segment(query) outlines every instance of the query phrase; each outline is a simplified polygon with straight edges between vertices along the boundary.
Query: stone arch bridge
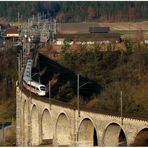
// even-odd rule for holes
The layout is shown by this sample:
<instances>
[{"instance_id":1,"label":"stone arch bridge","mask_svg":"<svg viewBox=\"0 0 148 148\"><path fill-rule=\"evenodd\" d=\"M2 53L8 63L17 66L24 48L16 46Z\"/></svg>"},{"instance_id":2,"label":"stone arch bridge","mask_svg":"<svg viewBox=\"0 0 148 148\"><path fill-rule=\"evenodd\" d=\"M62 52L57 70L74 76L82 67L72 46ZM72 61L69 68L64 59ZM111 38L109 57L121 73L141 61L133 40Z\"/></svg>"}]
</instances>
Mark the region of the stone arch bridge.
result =
<instances>
[{"instance_id":1,"label":"stone arch bridge","mask_svg":"<svg viewBox=\"0 0 148 148\"><path fill-rule=\"evenodd\" d=\"M132 143L139 133L144 132L142 131L148 130L148 121L128 118L124 118L122 124L120 116L108 115L97 112L94 112L86 110L81 110L79 118L77 109L69 105L68 106L63 103L59 103L54 101L50 104L49 99L45 98L38 97L34 95L31 97L17 87L16 91L17 107L17 117L16 121L17 125L16 127L17 131L17 146L32 146L47 145L51 144L51 146L111 146L128 145Z\"/></svg>"}]
</instances>

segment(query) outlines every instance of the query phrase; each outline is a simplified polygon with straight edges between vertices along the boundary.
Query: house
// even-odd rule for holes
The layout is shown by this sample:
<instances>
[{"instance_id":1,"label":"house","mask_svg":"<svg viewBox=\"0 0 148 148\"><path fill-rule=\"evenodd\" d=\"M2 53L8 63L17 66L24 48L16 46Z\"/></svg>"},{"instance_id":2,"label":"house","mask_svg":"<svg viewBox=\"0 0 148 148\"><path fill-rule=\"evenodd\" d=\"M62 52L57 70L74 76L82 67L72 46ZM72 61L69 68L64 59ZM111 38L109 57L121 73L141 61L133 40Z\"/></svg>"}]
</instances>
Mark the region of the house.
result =
<instances>
[{"instance_id":1,"label":"house","mask_svg":"<svg viewBox=\"0 0 148 148\"><path fill-rule=\"evenodd\" d=\"M6 30L6 37L19 37L19 32L17 28L13 27L9 28Z\"/></svg>"},{"instance_id":2,"label":"house","mask_svg":"<svg viewBox=\"0 0 148 148\"><path fill-rule=\"evenodd\" d=\"M78 34L56 34L55 37L55 41L57 42L54 42L58 45L62 45L64 44L64 40L67 39L71 39L73 42L73 44L90 44L88 45L92 44L109 43L113 43L111 42L117 43L121 42L121 35L118 33L114 33L108 32L110 33L94 33Z\"/></svg>"}]
</instances>

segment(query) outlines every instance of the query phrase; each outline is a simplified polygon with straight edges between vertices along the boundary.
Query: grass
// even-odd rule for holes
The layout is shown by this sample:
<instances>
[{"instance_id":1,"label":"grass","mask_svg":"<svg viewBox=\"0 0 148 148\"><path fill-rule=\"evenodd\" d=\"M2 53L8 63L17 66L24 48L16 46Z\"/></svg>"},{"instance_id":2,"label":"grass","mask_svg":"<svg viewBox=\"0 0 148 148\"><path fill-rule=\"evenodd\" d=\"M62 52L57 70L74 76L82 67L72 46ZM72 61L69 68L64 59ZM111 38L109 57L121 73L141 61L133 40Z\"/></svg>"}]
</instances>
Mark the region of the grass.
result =
<instances>
[{"instance_id":1,"label":"grass","mask_svg":"<svg viewBox=\"0 0 148 148\"><path fill-rule=\"evenodd\" d=\"M113 32L124 34L131 34L136 33L140 30L110 30ZM143 30L142 29L143 33L148 33L148 30Z\"/></svg>"},{"instance_id":2,"label":"grass","mask_svg":"<svg viewBox=\"0 0 148 148\"><path fill-rule=\"evenodd\" d=\"M15 100L11 99L13 100L8 100L1 104L0 105L0 122L13 122L11 121L15 120Z\"/></svg>"},{"instance_id":3,"label":"grass","mask_svg":"<svg viewBox=\"0 0 148 148\"><path fill-rule=\"evenodd\" d=\"M9 127L6 127L4 131L6 131L4 133L5 137L5 141L1 142L0 141L0 146L15 146L16 144L16 129L14 125L13 125Z\"/></svg>"}]
</instances>

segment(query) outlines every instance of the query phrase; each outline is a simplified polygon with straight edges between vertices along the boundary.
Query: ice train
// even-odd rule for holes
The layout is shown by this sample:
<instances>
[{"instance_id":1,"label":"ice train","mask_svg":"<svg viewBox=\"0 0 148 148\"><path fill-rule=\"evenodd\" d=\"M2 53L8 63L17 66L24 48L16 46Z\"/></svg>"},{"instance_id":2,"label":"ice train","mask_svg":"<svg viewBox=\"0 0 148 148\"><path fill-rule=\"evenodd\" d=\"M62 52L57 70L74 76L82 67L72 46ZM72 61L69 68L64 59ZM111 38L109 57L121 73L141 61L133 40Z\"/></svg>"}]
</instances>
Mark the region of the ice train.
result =
<instances>
[{"instance_id":1,"label":"ice train","mask_svg":"<svg viewBox=\"0 0 148 148\"><path fill-rule=\"evenodd\" d=\"M27 62L24 73L23 78L23 86L28 90L40 96L45 96L47 92L47 90L46 86L40 83L33 80L32 81L31 72L33 61L32 59L28 59Z\"/></svg>"}]
</instances>

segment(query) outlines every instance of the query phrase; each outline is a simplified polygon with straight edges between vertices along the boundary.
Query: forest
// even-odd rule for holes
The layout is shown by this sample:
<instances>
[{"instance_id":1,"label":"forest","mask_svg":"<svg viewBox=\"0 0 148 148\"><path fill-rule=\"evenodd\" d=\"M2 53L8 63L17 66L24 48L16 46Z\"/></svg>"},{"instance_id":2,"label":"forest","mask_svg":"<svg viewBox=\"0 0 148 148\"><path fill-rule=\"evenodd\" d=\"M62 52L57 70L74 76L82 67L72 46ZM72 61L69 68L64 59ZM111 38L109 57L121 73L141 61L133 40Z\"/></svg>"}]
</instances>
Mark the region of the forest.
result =
<instances>
[{"instance_id":1,"label":"forest","mask_svg":"<svg viewBox=\"0 0 148 148\"><path fill-rule=\"evenodd\" d=\"M10 122L13 120L15 120L15 109L16 103L15 103L16 89L17 71L17 52L15 47L10 47L12 48L7 48L4 50L0 50L0 122Z\"/></svg>"},{"instance_id":2,"label":"forest","mask_svg":"<svg viewBox=\"0 0 148 148\"><path fill-rule=\"evenodd\" d=\"M38 1L31 1L29 2L25 1L19 2L21 1L4 1L6 2L1 1L0 4L0 18L5 17L11 20L16 21L19 15L20 19L22 20L26 19L31 16L39 14L42 15L46 15L47 18L51 17L55 17L56 18L58 22L72 22L93 21L97 21L101 22L106 21L112 22L121 21L138 21L147 20L148 18L148 2L144 1L99 1L70 1L54 1L56 2L48 1L49 2L45 1L44 2Z\"/></svg>"}]
</instances>

